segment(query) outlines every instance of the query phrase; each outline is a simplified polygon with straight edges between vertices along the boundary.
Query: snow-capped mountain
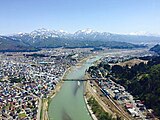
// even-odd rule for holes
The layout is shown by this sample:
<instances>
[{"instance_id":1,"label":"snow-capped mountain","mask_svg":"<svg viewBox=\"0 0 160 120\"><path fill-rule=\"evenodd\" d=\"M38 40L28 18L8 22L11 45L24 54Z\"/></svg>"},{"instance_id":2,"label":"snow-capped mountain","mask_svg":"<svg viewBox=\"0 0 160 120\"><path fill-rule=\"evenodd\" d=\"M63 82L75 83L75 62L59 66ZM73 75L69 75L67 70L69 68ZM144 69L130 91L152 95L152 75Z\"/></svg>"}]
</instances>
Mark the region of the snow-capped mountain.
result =
<instances>
[{"instance_id":1,"label":"snow-capped mountain","mask_svg":"<svg viewBox=\"0 0 160 120\"><path fill-rule=\"evenodd\" d=\"M41 39L50 38L48 37L55 38L64 37L70 35L70 34L62 30L57 31L55 30L51 30L43 28L39 29L33 31L29 33L25 33L19 32L18 34L10 35L8 36L13 37L29 37L34 39L38 38Z\"/></svg>"},{"instance_id":2,"label":"snow-capped mountain","mask_svg":"<svg viewBox=\"0 0 160 120\"><path fill-rule=\"evenodd\" d=\"M14 37L12 36L17 37L21 37L26 36L30 37L34 39L35 38L39 38L43 39L51 37L54 38L91 38L89 37L94 38L98 38L100 37L105 38L113 34L105 32L101 32L103 33L95 31L91 29L89 29L79 30L72 34L72 33L65 32L64 30L51 30L43 28L40 29L38 29L33 31L29 33L24 33L20 32L16 34L12 35L8 35L11 37L11 36Z\"/></svg>"},{"instance_id":3,"label":"snow-capped mountain","mask_svg":"<svg viewBox=\"0 0 160 120\"><path fill-rule=\"evenodd\" d=\"M17 39L26 43L32 44L33 43L40 42L40 41L52 38L54 39L58 38L56 39L61 38L65 38L69 36L70 36L70 34L62 30L57 31L55 30L51 30L43 28L39 29L33 31L29 33L23 33L21 32L17 34L7 36L15 40Z\"/></svg>"},{"instance_id":4,"label":"snow-capped mountain","mask_svg":"<svg viewBox=\"0 0 160 120\"><path fill-rule=\"evenodd\" d=\"M160 41L160 37L158 36L154 36L147 34L148 35L134 34L114 34L107 32L98 32L94 30L90 29L79 30L74 33L70 33L66 32L63 30L50 30L43 28L32 31L33 32L28 33L19 33L15 35L9 36L11 38L15 40L18 40L24 42L28 44L34 44L38 45L43 43L44 44L47 46L46 44L49 43L57 42L59 40L66 40L83 41L111 41L126 42L139 44L140 43L150 44L150 43L154 44L155 43L159 43ZM63 44L62 41L61 43Z\"/></svg>"},{"instance_id":5,"label":"snow-capped mountain","mask_svg":"<svg viewBox=\"0 0 160 120\"><path fill-rule=\"evenodd\" d=\"M94 40L102 39L100 40L105 39L108 38L106 37L113 35L111 33L103 32L98 32L91 29L83 29L85 30L80 30L74 33L74 37L76 38L87 39L93 40L96 39Z\"/></svg>"},{"instance_id":6,"label":"snow-capped mountain","mask_svg":"<svg viewBox=\"0 0 160 120\"><path fill-rule=\"evenodd\" d=\"M84 34L82 35L93 34L97 32L89 28L82 30L78 30L78 31L73 34L75 35L77 35Z\"/></svg>"},{"instance_id":7,"label":"snow-capped mountain","mask_svg":"<svg viewBox=\"0 0 160 120\"><path fill-rule=\"evenodd\" d=\"M50 37L59 37L59 36L56 31L48 30L43 28L41 29L40 29L32 31L29 35L34 38L38 37L42 37L42 39Z\"/></svg>"},{"instance_id":8,"label":"snow-capped mountain","mask_svg":"<svg viewBox=\"0 0 160 120\"><path fill-rule=\"evenodd\" d=\"M33 31L32 32L27 34L28 33L23 34L19 34L22 36L23 35L28 35L33 38L38 38L36 37L44 39L45 38L51 37L55 38L62 37L68 34L68 33L62 30L59 31L46 29L44 28L40 28L42 29L38 29Z\"/></svg>"},{"instance_id":9,"label":"snow-capped mountain","mask_svg":"<svg viewBox=\"0 0 160 120\"><path fill-rule=\"evenodd\" d=\"M17 34L5 36L0 36L0 43L2 51L4 50L11 51L19 50L24 51L34 51L41 48L46 48L65 47L69 48L84 47L98 47L117 48L133 48L146 47L143 45L135 45L132 43L145 43L145 44L150 42L159 43L160 41L160 37L139 35L130 35L114 34L106 32L98 32L91 29L79 30L78 31L74 33L70 33L66 32L63 30L50 30L42 28L43 29L38 29L33 31L29 33L23 33L21 32ZM9 49L12 48L14 49ZM21 49L24 48L26 49Z\"/></svg>"}]
</instances>

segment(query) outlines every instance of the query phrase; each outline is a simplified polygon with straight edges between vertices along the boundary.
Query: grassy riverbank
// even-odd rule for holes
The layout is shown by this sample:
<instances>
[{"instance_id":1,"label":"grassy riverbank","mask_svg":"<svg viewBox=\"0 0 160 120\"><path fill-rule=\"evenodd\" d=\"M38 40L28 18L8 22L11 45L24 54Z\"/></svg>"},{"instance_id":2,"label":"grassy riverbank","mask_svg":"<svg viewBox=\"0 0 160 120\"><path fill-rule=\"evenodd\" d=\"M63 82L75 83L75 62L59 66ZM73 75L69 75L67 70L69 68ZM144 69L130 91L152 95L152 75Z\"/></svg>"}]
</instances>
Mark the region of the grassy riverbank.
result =
<instances>
[{"instance_id":1,"label":"grassy riverbank","mask_svg":"<svg viewBox=\"0 0 160 120\"><path fill-rule=\"evenodd\" d=\"M88 100L88 104L91 108L93 112L93 113L97 118L99 120L117 120L111 117L113 116L109 114L103 110L103 109L98 103L95 99L94 97L90 97Z\"/></svg>"},{"instance_id":2,"label":"grassy riverbank","mask_svg":"<svg viewBox=\"0 0 160 120\"><path fill-rule=\"evenodd\" d=\"M89 112L93 120L121 120L121 117L115 114L112 110L107 107L109 106L105 104L104 101L101 100L96 94L92 87L91 88L90 84L88 80L85 84L86 89L85 92L84 96L87 108L88 108L88 112Z\"/></svg>"}]
</instances>

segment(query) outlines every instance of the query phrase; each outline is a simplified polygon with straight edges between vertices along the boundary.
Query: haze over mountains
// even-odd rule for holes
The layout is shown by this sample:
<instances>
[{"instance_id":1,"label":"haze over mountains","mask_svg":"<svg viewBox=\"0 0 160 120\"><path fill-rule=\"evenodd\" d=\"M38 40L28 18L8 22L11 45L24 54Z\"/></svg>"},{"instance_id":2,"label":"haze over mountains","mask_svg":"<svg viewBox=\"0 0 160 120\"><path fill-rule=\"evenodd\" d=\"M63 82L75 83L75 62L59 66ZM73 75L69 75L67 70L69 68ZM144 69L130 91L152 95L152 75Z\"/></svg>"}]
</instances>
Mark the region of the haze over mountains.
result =
<instances>
[{"instance_id":1,"label":"haze over mountains","mask_svg":"<svg viewBox=\"0 0 160 120\"><path fill-rule=\"evenodd\" d=\"M98 47L117 48L135 48L144 47L144 45L136 45L138 42L138 44L143 43L148 44L153 43L155 44L160 42L160 38L159 36L145 35L130 35L114 34L106 32L99 32L89 29L84 30L80 30L74 33L68 33L62 30L58 31L54 30L48 30L43 28L41 29L35 30L30 33L20 33L12 35L4 36L0 36L0 51L27 51L32 51L37 50L40 48L46 48L65 47L69 48L84 47Z\"/></svg>"}]
</instances>

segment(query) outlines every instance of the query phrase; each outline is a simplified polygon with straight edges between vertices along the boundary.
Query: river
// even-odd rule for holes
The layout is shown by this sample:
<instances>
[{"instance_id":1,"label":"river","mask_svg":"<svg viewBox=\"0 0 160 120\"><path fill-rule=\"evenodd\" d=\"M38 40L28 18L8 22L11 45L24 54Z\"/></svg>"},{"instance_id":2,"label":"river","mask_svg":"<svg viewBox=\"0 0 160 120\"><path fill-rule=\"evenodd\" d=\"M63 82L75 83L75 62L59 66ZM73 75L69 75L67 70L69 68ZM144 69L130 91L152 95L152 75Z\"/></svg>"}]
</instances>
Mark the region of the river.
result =
<instances>
[{"instance_id":1,"label":"river","mask_svg":"<svg viewBox=\"0 0 160 120\"><path fill-rule=\"evenodd\" d=\"M77 81L65 81L59 93L52 99L50 104L49 107L49 112L48 112L50 120L92 120L92 119L89 114L85 104L83 95L84 91L84 90L83 82L82 81L79 86ZM91 58L86 61L80 66L73 66L70 72L66 74L66 79L83 79L86 69L93 65L94 62L98 60L102 57L107 55L108 56L117 56L127 55L144 52L143 48L142 50L136 51L138 50L108 50L107 52L101 53L95 57Z\"/></svg>"},{"instance_id":2,"label":"river","mask_svg":"<svg viewBox=\"0 0 160 120\"><path fill-rule=\"evenodd\" d=\"M76 81L65 81L60 91L52 100L49 106L49 116L50 120L92 120L88 112L85 104L83 95L84 91L84 87L83 82L80 82L80 84ZM82 66L73 66L70 72L66 74L66 79L83 79L86 69L88 69L94 62L102 57L103 56L97 56L93 58L91 58L89 59L82 64Z\"/></svg>"}]
</instances>

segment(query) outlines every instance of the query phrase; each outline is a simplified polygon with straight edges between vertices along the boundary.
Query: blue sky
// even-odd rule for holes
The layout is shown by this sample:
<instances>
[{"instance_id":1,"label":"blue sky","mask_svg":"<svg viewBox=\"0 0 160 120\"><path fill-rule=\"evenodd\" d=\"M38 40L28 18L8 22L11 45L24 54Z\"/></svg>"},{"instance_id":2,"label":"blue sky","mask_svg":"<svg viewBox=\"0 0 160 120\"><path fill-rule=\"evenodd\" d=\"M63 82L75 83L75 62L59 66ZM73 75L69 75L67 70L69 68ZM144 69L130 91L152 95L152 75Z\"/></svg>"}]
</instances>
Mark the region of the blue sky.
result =
<instances>
[{"instance_id":1,"label":"blue sky","mask_svg":"<svg viewBox=\"0 0 160 120\"><path fill-rule=\"evenodd\" d=\"M36 29L43 28L59 30L63 29L69 32L74 32L80 29L92 28L92 29L103 32L103 31L115 33L128 33L135 32L144 31L152 33L160 33L160 0L0 0L0 34L8 34L20 32L30 32Z\"/></svg>"}]
</instances>

